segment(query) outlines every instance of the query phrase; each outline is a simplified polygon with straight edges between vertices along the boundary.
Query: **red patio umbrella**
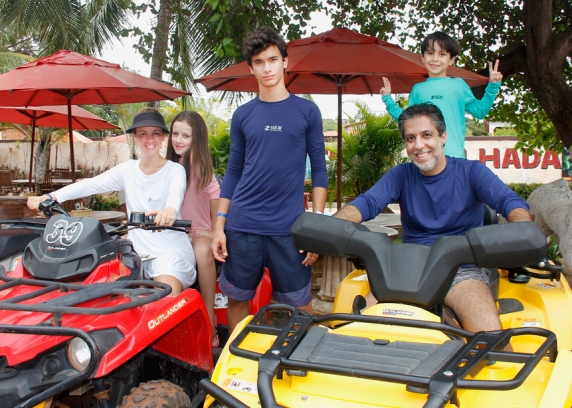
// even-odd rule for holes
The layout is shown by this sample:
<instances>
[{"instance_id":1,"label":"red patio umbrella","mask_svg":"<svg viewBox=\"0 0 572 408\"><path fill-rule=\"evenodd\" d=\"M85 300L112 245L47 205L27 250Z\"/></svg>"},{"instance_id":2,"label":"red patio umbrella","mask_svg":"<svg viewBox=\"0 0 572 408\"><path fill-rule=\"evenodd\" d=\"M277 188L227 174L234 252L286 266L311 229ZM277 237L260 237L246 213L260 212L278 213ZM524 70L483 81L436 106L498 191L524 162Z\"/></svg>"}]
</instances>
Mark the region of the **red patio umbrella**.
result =
<instances>
[{"instance_id":1,"label":"red patio umbrella","mask_svg":"<svg viewBox=\"0 0 572 408\"><path fill-rule=\"evenodd\" d=\"M336 28L327 32L307 38L292 41L287 44L288 54L285 82L287 89L294 94L338 94L338 142L337 193L338 209L341 205L342 107L342 94L375 94L383 85L383 76L391 81L392 91L396 93L409 93L414 84L427 79L427 71L422 62L421 55L404 50L398 46L373 37L360 34L346 28ZM258 84L245 61L197 80L209 90L258 92ZM471 88L488 83L488 78L456 67L449 67L448 76L463 78Z\"/></svg>"},{"instance_id":2,"label":"red patio umbrella","mask_svg":"<svg viewBox=\"0 0 572 408\"><path fill-rule=\"evenodd\" d=\"M30 185L31 185L33 161L35 130L36 126L41 126L63 128L68 127L68 112L67 107L63 106L15 107L6 107L0 106L0 122L28 125L32 125L31 144L30 171ZM118 127L112 124L84 109L74 105L71 108L71 113L72 125L77 129L89 130L94 129L117 129Z\"/></svg>"},{"instance_id":3,"label":"red patio umbrella","mask_svg":"<svg viewBox=\"0 0 572 408\"><path fill-rule=\"evenodd\" d=\"M19 106L68 105L68 122L69 134L73 131L71 104L115 104L173 99L191 93L122 69L119 64L111 63L70 51L63 50L51 55L23 65L0 76L0 106ZM72 165L72 180L75 180L75 169L73 143L70 143L70 153Z\"/></svg>"}]
</instances>

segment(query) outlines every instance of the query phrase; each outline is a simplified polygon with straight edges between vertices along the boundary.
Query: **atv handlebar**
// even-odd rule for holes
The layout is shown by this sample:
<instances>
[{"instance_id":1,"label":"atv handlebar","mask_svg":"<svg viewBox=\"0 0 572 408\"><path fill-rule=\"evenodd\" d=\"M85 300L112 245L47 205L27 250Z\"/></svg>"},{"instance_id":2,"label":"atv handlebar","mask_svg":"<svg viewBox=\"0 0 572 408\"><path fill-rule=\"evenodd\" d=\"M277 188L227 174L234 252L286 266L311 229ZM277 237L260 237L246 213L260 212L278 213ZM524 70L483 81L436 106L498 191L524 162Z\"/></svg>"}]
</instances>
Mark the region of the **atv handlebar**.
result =
<instances>
[{"instance_id":1,"label":"atv handlebar","mask_svg":"<svg viewBox=\"0 0 572 408\"><path fill-rule=\"evenodd\" d=\"M70 215L61 205L60 203L54 200L45 200L38 206L39 210L43 212L47 217L50 217L54 215L54 213L61 214L65 215L69 217Z\"/></svg>"},{"instance_id":2,"label":"atv handlebar","mask_svg":"<svg viewBox=\"0 0 572 408\"><path fill-rule=\"evenodd\" d=\"M142 212L132 212L129 220L128 225L133 226L144 226L149 227L156 226L155 221L155 215L151 215L147 216ZM186 228L190 228L192 223L190 220L175 220L172 226L173 227Z\"/></svg>"},{"instance_id":3,"label":"atv handlebar","mask_svg":"<svg viewBox=\"0 0 572 408\"><path fill-rule=\"evenodd\" d=\"M106 224L115 227L115 228L106 232L110 235L121 235L132 229L137 228L147 230L172 230L180 232L184 232L188 234L192 221L188 220L175 220L172 226L158 225L155 224L155 215L146 216L144 212L132 212L129 220L120 222L112 222Z\"/></svg>"},{"instance_id":4,"label":"atv handlebar","mask_svg":"<svg viewBox=\"0 0 572 408\"><path fill-rule=\"evenodd\" d=\"M166 229L188 233L188 229L192 226L192 221L188 220L175 220L172 226L160 226L155 224L155 215L146 216L144 212L132 212L129 220L118 223L108 223L108 224L117 228L106 231L111 235L118 235L124 233L132 227L148 230L161 230ZM61 205L60 203L54 200L44 200L39 206L39 210L43 212L48 218L56 214L62 214L69 217L70 215Z\"/></svg>"}]
</instances>

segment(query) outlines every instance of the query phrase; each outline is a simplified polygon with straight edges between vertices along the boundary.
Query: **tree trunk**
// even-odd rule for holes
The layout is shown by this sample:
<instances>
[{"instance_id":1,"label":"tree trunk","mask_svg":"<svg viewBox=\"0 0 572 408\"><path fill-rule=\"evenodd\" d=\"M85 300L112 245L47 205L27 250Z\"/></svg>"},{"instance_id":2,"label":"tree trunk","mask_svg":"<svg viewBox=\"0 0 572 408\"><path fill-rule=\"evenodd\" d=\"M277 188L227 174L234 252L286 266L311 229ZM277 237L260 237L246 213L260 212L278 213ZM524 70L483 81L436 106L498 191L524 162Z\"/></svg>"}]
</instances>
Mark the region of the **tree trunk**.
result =
<instances>
[{"instance_id":1,"label":"tree trunk","mask_svg":"<svg viewBox=\"0 0 572 408\"><path fill-rule=\"evenodd\" d=\"M524 23L527 46L527 63L528 69L525 73L529 85L533 93L553 123L557 133L556 137L560 138L567 147L572 146L572 89L567 85L562 73L564 63L567 57L572 51L572 26L561 32L554 32L552 26L553 17L552 0L524 0Z\"/></svg>"},{"instance_id":2,"label":"tree trunk","mask_svg":"<svg viewBox=\"0 0 572 408\"><path fill-rule=\"evenodd\" d=\"M162 75L167 55L170 28L172 17L172 8L174 0L163 0L160 2L159 11L157 17L157 24L155 28L155 36L152 53L150 78L158 81L162 81ZM158 107L158 102L150 102L149 107Z\"/></svg>"},{"instance_id":3,"label":"tree trunk","mask_svg":"<svg viewBox=\"0 0 572 408\"><path fill-rule=\"evenodd\" d=\"M42 186L44 182L45 177L48 165L48 156L43 143L39 142L36 146L34 159L35 163L35 189L37 197L42 195Z\"/></svg>"}]
</instances>

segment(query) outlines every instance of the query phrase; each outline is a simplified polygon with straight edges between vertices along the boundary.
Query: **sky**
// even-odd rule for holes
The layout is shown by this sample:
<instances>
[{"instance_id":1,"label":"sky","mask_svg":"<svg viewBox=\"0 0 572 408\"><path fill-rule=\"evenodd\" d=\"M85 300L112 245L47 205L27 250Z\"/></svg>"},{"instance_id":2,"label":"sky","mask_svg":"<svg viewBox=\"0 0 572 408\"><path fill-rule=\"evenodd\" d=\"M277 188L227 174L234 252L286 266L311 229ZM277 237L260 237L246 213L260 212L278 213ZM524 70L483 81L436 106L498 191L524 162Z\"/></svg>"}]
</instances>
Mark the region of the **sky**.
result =
<instances>
[{"instance_id":1,"label":"sky","mask_svg":"<svg viewBox=\"0 0 572 408\"><path fill-rule=\"evenodd\" d=\"M101 58L109 62L117 63L145 76L150 76L150 66L143 61L142 57L132 46L135 40L131 38L126 38L121 42L117 40L110 44L103 53ZM376 113L380 113L385 111L380 95L377 93L372 96L368 95L343 95L342 100L342 104L343 118L354 117L358 110L353 102L357 100L365 104L372 111ZM337 119L338 114L337 99L337 95L312 95L314 101L318 106L324 119ZM325 14L313 13L310 24L316 27L315 32L324 32L333 29L329 19ZM201 90L198 95L194 91L194 95L200 97L208 97L209 95L203 86L197 85ZM220 116L225 116L224 107L220 107ZM143 22L148 24L140 24L140 26L152 26L151 21ZM142 16L149 20L149 17Z\"/></svg>"}]
</instances>

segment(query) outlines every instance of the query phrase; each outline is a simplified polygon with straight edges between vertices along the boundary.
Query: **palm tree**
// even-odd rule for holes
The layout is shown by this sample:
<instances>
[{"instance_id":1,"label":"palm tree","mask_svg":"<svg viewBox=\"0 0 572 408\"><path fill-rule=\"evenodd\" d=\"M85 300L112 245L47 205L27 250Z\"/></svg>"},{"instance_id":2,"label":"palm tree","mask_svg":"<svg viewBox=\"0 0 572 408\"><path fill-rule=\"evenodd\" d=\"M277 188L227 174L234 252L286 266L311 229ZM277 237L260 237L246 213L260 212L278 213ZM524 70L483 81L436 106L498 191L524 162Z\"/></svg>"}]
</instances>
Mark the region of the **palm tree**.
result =
<instances>
[{"instance_id":1,"label":"palm tree","mask_svg":"<svg viewBox=\"0 0 572 408\"><path fill-rule=\"evenodd\" d=\"M365 192L371 187L386 173L392 168L406 160L402 155L404 144L396 123L388 114L379 117L373 113L363 104L356 102L358 109L358 114L355 119L350 119L353 128L352 133L344 132L342 147L343 151L342 160L342 195L347 196L356 196ZM336 162L329 162L329 188L334 189L336 185ZM337 154L337 149L332 143L328 143L325 148Z\"/></svg>"},{"instance_id":2,"label":"palm tree","mask_svg":"<svg viewBox=\"0 0 572 408\"><path fill-rule=\"evenodd\" d=\"M194 81L195 75L202 76L225 68L242 60L242 44L247 33L260 26L267 25L274 27L279 31L285 27L288 39L299 38L305 31L306 21L310 20L310 13L321 8L321 3L313 0L300 0L293 2L286 0L272 0L267 2L235 0L222 1L216 0L197 1L193 0L160 0L156 12L156 24L153 29L152 39L146 32L141 35L139 43L139 50L151 64L151 78L161 81L163 72L169 73L172 82L188 91L195 89ZM148 9L146 4L135 8L141 11ZM185 106L190 103L190 98L184 98Z\"/></svg>"},{"instance_id":3,"label":"palm tree","mask_svg":"<svg viewBox=\"0 0 572 408\"><path fill-rule=\"evenodd\" d=\"M90 55L102 52L104 45L113 39L119 38L128 21L130 1L114 0L53 0L49 1L33 0L0 0L0 26L10 26L14 28L23 36L31 36L38 45L38 56L45 56L62 49L66 49Z\"/></svg>"},{"instance_id":4,"label":"palm tree","mask_svg":"<svg viewBox=\"0 0 572 408\"><path fill-rule=\"evenodd\" d=\"M34 44L29 36L20 36L16 30L12 27L5 27L0 30L0 74L4 73L32 60L36 50Z\"/></svg>"}]
</instances>

